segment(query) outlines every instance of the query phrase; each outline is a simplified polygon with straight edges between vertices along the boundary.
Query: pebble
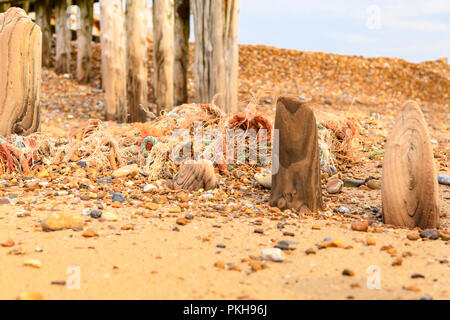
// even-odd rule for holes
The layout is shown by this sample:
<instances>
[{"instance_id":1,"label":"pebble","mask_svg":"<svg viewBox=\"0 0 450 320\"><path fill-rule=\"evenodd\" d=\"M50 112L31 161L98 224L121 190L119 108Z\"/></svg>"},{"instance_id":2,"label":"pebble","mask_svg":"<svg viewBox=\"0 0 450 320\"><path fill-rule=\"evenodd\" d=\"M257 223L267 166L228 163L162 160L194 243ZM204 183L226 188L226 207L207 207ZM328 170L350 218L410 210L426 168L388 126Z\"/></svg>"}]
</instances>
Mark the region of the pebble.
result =
<instances>
[{"instance_id":1,"label":"pebble","mask_svg":"<svg viewBox=\"0 0 450 320\"><path fill-rule=\"evenodd\" d=\"M368 229L368 221L366 220L362 221L357 221L352 223L351 225L351 229L355 231L357 231L366 232Z\"/></svg>"},{"instance_id":2,"label":"pebble","mask_svg":"<svg viewBox=\"0 0 450 320\"><path fill-rule=\"evenodd\" d=\"M152 191L153 190L157 189L157 187L155 185L151 184L146 184L145 186L144 184L143 191L144 193L148 193Z\"/></svg>"},{"instance_id":3,"label":"pebble","mask_svg":"<svg viewBox=\"0 0 450 320\"><path fill-rule=\"evenodd\" d=\"M252 270L253 271L255 272L263 269L262 265L259 263L255 261L251 261L249 262Z\"/></svg>"},{"instance_id":4,"label":"pebble","mask_svg":"<svg viewBox=\"0 0 450 320\"><path fill-rule=\"evenodd\" d=\"M347 276L353 277L355 275L354 271L353 271L349 269L345 269L342 271L342 275Z\"/></svg>"},{"instance_id":5,"label":"pebble","mask_svg":"<svg viewBox=\"0 0 450 320\"><path fill-rule=\"evenodd\" d=\"M11 201L7 198L0 198L0 205L9 204L11 204Z\"/></svg>"},{"instance_id":6,"label":"pebble","mask_svg":"<svg viewBox=\"0 0 450 320\"><path fill-rule=\"evenodd\" d=\"M102 214L102 218L106 220L106 221L110 221L113 222L118 221L118 216L115 214L111 212L106 212Z\"/></svg>"},{"instance_id":7,"label":"pebble","mask_svg":"<svg viewBox=\"0 0 450 320\"><path fill-rule=\"evenodd\" d=\"M183 226L187 224L188 222L189 221L185 218L179 218L176 220L176 224L180 225L184 225Z\"/></svg>"},{"instance_id":8,"label":"pebble","mask_svg":"<svg viewBox=\"0 0 450 320\"><path fill-rule=\"evenodd\" d=\"M46 217L41 223L41 227L43 231L55 231L65 229L71 229L76 228L83 227L84 223L82 218L73 214L66 213L62 212L55 212Z\"/></svg>"},{"instance_id":9,"label":"pebble","mask_svg":"<svg viewBox=\"0 0 450 320\"><path fill-rule=\"evenodd\" d=\"M1 246L4 247L11 247L15 245L15 242L11 239L7 239L5 242L1 243Z\"/></svg>"},{"instance_id":10,"label":"pebble","mask_svg":"<svg viewBox=\"0 0 450 320\"><path fill-rule=\"evenodd\" d=\"M169 208L169 212L172 213L180 213L182 211L180 206L173 206Z\"/></svg>"},{"instance_id":11,"label":"pebble","mask_svg":"<svg viewBox=\"0 0 450 320\"><path fill-rule=\"evenodd\" d=\"M139 168L137 164L132 164L120 168L114 171L112 175L114 179L115 178L120 178L129 176L132 177L136 176L139 172Z\"/></svg>"},{"instance_id":12,"label":"pebble","mask_svg":"<svg viewBox=\"0 0 450 320\"><path fill-rule=\"evenodd\" d=\"M262 250L261 251L261 257L263 260L267 260L271 261L280 262L284 261L284 257L281 250L278 248L267 248Z\"/></svg>"},{"instance_id":13,"label":"pebble","mask_svg":"<svg viewBox=\"0 0 450 320\"><path fill-rule=\"evenodd\" d=\"M278 242L277 243L274 247L282 250L294 250L297 249L292 246L298 244L298 242L285 240L283 240Z\"/></svg>"},{"instance_id":14,"label":"pebble","mask_svg":"<svg viewBox=\"0 0 450 320\"><path fill-rule=\"evenodd\" d=\"M368 181L367 180L366 184L370 189L375 190L380 190L381 188L381 182L380 180L372 179Z\"/></svg>"},{"instance_id":15,"label":"pebble","mask_svg":"<svg viewBox=\"0 0 450 320\"><path fill-rule=\"evenodd\" d=\"M270 189L271 189L272 181L272 176L270 172L270 174L256 173L254 177L258 184L259 184L265 188Z\"/></svg>"},{"instance_id":16,"label":"pebble","mask_svg":"<svg viewBox=\"0 0 450 320\"><path fill-rule=\"evenodd\" d=\"M435 240L439 239L440 235L439 231L436 229L428 229L420 233L420 237L425 238L427 238L431 240Z\"/></svg>"},{"instance_id":17,"label":"pebble","mask_svg":"<svg viewBox=\"0 0 450 320\"><path fill-rule=\"evenodd\" d=\"M407 239L412 240L410 241L414 241L419 239L422 237L417 233L411 233L407 235Z\"/></svg>"},{"instance_id":18,"label":"pebble","mask_svg":"<svg viewBox=\"0 0 450 320\"><path fill-rule=\"evenodd\" d=\"M193 220L194 218L195 217L191 214L187 214L186 213L185 218L189 220Z\"/></svg>"},{"instance_id":19,"label":"pebble","mask_svg":"<svg viewBox=\"0 0 450 320\"><path fill-rule=\"evenodd\" d=\"M83 237L89 238L93 237L97 237L99 236L97 232L95 230L91 229L84 231L82 234Z\"/></svg>"},{"instance_id":20,"label":"pebble","mask_svg":"<svg viewBox=\"0 0 450 320\"><path fill-rule=\"evenodd\" d=\"M263 234L264 234L264 230L261 228L256 228L255 230L254 228L254 233Z\"/></svg>"},{"instance_id":21,"label":"pebble","mask_svg":"<svg viewBox=\"0 0 450 320\"><path fill-rule=\"evenodd\" d=\"M226 245L222 244L217 244L216 247L218 248L222 248L222 249L226 248Z\"/></svg>"},{"instance_id":22,"label":"pebble","mask_svg":"<svg viewBox=\"0 0 450 320\"><path fill-rule=\"evenodd\" d=\"M35 292L23 292L15 299L18 300L43 300L43 296L39 293Z\"/></svg>"},{"instance_id":23,"label":"pebble","mask_svg":"<svg viewBox=\"0 0 450 320\"><path fill-rule=\"evenodd\" d=\"M96 219L100 218L102 215L102 211L100 210L91 210L89 215L90 215L91 218Z\"/></svg>"},{"instance_id":24,"label":"pebble","mask_svg":"<svg viewBox=\"0 0 450 320\"><path fill-rule=\"evenodd\" d=\"M366 244L369 246L374 246L376 245L376 241L373 237L367 236L366 239Z\"/></svg>"},{"instance_id":25,"label":"pebble","mask_svg":"<svg viewBox=\"0 0 450 320\"><path fill-rule=\"evenodd\" d=\"M118 202L123 203L125 200L125 198L123 194L118 192L113 192L112 195L112 201L114 202Z\"/></svg>"},{"instance_id":26,"label":"pebble","mask_svg":"<svg viewBox=\"0 0 450 320\"><path fill-rule=\"evenodd\" d=\"M399 257L400 258L396 258L392 263L392 266L401 266L403 262L403 259Z\"/></svg>"},{"instance_id":27,"label":"pebble","mask_svg":"<svg viewBox=\"0 0 450 320\"><path fill-rule=\"evenodd\" d=\"M357 180L349 179L345 179L344 182L344 186L347 187L359 187L365 183L365 181L363 180Z\"/></svg>"},{"instance_id":28,"label":"pebble","mask_svg":"<svg viewBox=\"0 0 450 320\"><path fill-rule=\"evenodd\" d=\"M425 277L425 276L419 273L413 273L411 276L412 279L416 279L420 278L424 279Z\"/></svg>"},{"instance_id":29,"label":"pebble","mask_svg":"<svg viewBox=\"0 0 450 320\"><path fill-rule=\"evenodd\" d=\"M223 262L217 261L219 262L215 262L214 265L214 266L220 269L224 269L225 268L225 264Z\"/></svg>"},{"instance_id":30,"label":"pebble","mask_svg":"<svg viewBox=\"0 0 450 320\"><path fill-rule=\"evenodd\" d=\"M294 233L290 232L283 232L283 236L288 236L293 237L296 235Z\"/></svg>"},{"instance_id":31,"label":"pebble","mask_svg":"<svg viewBox=\"0 0 450 320\"><path fill-rule=\"evenodd\" d=\"M437 176L438 182L439 184L446 185L450 185L450 175L440 174Z\"/></svg>"},{"instance_id":32,"label":"pebble","mask_svg":"<svg viewBox=\"0 0 450 320\"><path fill-rule=\"evenodd\" d=\"M330 177L333 176L338 173L338 172L337 168L333 165L329 165L326 170L326 173L328 173Z\"/></svg>"},{"instance_id":33,"label":"pebble","mask_svg":"<svg viewBox=\"0 0 450 320\"><path fill-rule=\"evenodd\" d=\"M338 179L332 179L328 181L326 187L328 193L331 194L336 194L340 192L341 192L343 185L344 184L342 180Z\"/></svg>"},{"instance_id":34,"label":"pebble","mask_svg":"<svg viewBox=\"0 0 450 320\"><path fill-rule=\"evenodd\" d=\"M309 248L305 250L305 253L308 255L312 254L316 254L316 252L313 248Z\"/></svg>"},{"instance_id":35,"label":"pebble","mask_svg":"<svg viewBox=\"0 0 450 320\"><path fill-rule=\"evenodd\" d=\"M134 225L130 224L125 224L127 225L123 225L121 228L121 230L127 231L129 230L133 230L135 229Z\"/></svg>"},{"instance_id":36,"label":"pebble","mask_svg":"<svg viewBox=\"0 0 450 320\"><path fill-rule=\"evenodd\" d=\"M419 292L422 290L419 287L411 285L412 286L403 287L404 290L415 292Z\"/></svg>"},{"instance_id":37,"label":"pebble","mask_svg":"<svg viewBox=\"0 0 450 320\"><path fill-rule=\"evenodd\" d=\"M24 266L27 266L35 268L41 268L42 266L42 262L40 260L34 259L29 259L31 260L27 260L24 262Z\"/></svg>"},{"instance_id":38,"label":"pebble","mask_svg":"<svg viewBox=\"0 0 450 320\"><path fill-rule=\"evenodd\" d=\"M345 214L350 214L350 209L344 206L338 206L340 207L335 207L333 211L338 213Z\"/></svg>"}]
</instances>

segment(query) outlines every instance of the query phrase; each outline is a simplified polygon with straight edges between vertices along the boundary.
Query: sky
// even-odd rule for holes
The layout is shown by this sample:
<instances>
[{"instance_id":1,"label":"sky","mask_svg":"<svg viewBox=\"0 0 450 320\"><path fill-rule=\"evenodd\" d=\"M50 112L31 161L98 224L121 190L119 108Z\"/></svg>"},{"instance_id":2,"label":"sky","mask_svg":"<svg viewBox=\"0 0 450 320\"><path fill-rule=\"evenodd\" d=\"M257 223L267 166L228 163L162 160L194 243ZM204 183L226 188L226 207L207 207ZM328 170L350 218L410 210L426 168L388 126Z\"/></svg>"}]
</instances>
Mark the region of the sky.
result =
<instances>
[{"instance_id":1,"label":"sky","mask_svg":"<svg viewBox=\"0 0 450 320\"><path fill-rule=\"evenodd\" d=\"M446 57L450 60L450 0L288 0L240 0L239 43L246 44L261 44L304 51L317 51L350 55L397 57L413 62L418 62ZM194 38L191 31L191 42Z\"/></svg>"},{"instance_id":2,"label":"sky","mask_svg":"<svg viewBox=\"0 0 450 320\"><path fill-rule=\"evenodd\" d=\"M241 0L239 35L239 42L246 44L262 44L305 51L318 51L352 55L397 57L413 62L438 59L442 57L450 58L450 0L381 0L377 1L363 0L308 0Z\"/></svg>"}]
</instances>

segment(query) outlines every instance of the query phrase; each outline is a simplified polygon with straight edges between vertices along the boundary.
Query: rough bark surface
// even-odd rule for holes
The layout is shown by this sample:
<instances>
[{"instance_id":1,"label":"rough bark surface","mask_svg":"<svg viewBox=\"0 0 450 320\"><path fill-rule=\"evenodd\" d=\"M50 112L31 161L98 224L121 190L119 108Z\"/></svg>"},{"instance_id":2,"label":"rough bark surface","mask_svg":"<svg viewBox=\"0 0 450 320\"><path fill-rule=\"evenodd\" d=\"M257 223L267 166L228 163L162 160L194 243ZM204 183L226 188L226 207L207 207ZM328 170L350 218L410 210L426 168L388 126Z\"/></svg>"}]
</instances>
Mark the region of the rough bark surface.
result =
<instances>
[{"instance_id":1,"label":"rough bark surface","mask_svg":"<svg viewBox=\"0 0 450 320\"><path fill-rule=\"evenodd\" d=\"M280 97L277 102L275 124L274 128L279 131L279 149L277 153L275 149L272 151L273 162L278 169L272 177L272 187L270 201L270 205L278 207L283 210L288 209L301 210L306 207L313 212L323 209L320 175L318 136L316 121L313 111L303 102L295 98L287 97Z\"/></svg>"},{"instance_id":2,"label":"rough bark surface","mask_svg":"<svg viewBox=\"0 0 450 320\"><path fill-rule=\"evenodd\" d=\"M32 22L21 8L11 8L5 13L0 14L0 132L0 136L4 136L12 134L29 134L38 130L40 123L39 107L41 71L41 45L42 35L39 26Z\"/></svg>"},{"instance_id":3,"label":"rough bark surface","mask_svg":"<svg viewBox=\"0 0 450 320\"><path fill-rule=\"evenodd\" d=\"M189 47L190 25L190 5L189 0L175 0L175 6L174 10L175 16L175 53L174 76L174 95L175 105L180 105L188 101L187 79L187 75L189 64Z\"/></svg>"},{"instance_id":4,"label":"rough bark surface","mask_svg":"<svg viewBox=\"0 0 450 320\"><path fill-rule=\"evenodd\" d=\"M147 96L148 92L147 85L147 70L146 66L147 58L147 35L146 12L146 0L129 0L126 4L127 46L128 68L128 90L129 122L145 122L147 117L144 109L147 105Z\"/></svg>"},{"instance_id":5,"label":"rough bark surface","mask_svg":"<svg viewBox=\"0 0 450 320\"><path fill-rule=\"evenodd\" d=\"M126 47L124 14L121 0L100 0L101 16L101 60L102 84L105 91L105 116L106 120L114 120L120 122L126 122L128 117L127 103L126 68Z\"/></svg>"},{"instance_id":6,"label":"rough bark surface","mask_svg":"<svg viewBox=\"0 0 450 320\"><path fill-rule=\"evenodd\" d=\"M194 70L195 96L197 102L205 103L209 103L217 93L221 94L215 103L228 113L238 111L237 100L238 62L238 33L240 2L239 0L192 0L191 5L194 16L195 46Z\"/></svg>"},{"instance_id":7,"label":"rough bark surface","mask_svg":"<svg viewBox=\"0 0 450 320\"><path fill-rule=\"evenodd\" d=\"M208 190L213 189L217 187L217 180L212 163L204 159L201 163L193 164L188 163L183 165L172 181L168 181L168 187L174 190L180 189L192 191L196 191L200 189Z\"/></svg>"},{"instance_id":8,"label":"rough bark surface","mask_svg":"<svg viewBox=\"0 0 450 320\"><path fill-rule=\"evenodd\" d=\"M71 30L69 29L67 21L68 17L67 9L71 4L71 0L55 0L55 14L56 24L55 28L56 34L56 74L70 73L70 62L71 48L70 44L71 40Z\"/></svg>"},{"instance_id":9,"label":"rough bark surface","mask_svg":"<svg viewBox=\"0 0 450 320\"><path fill-rule=\"evenodd\" d=\"M92 39L93 17L93 10L94 0L79 0L78 5L80 9L80 28L77 32L77 43L78 47L77 58L77 78L78 82L84 84L89 83L91 74L91 45Z\"/></svg>"},{"instance_id":10,"label":"rough bark surface","mask_svg":"<svg viewBox=\"0 0 450 320\"><path fill-rule=\"evenodd\" d=\"M408 101L403 106L396 118L395 125L387 140L384 157L382 183L382 197L383 217L384 223L408 227L419 227L423 229L439 227L438 187L435 170L433 152L426 124L421 110L417 103L413 101Z\"/></svg>"},{"instance_id":11,"label":"rough bark surface","mask_svg":"<svg viewBox=\"0 0 450 320\"><path fill-rule=\"evenodd\" d=\"M154 35L153 39L154 49L154 91L159 114L163 111L169 111L174 105L174 83L173 79L174 71L174 4L173 0L153 0L153 21Z\"/></svg>"},{"instance_id":12,"label":"rough bark surface","mask_svg":"<svg viewBox=\"0 0 450 320\"><path fill-rule=\"evenodd\" d=\"M51 7L51 0L39 0L35 2L36 23L40 26L42 34L42 66L47 68L51 67L51 58L52 50L51 46L52 40L51 17L51 10L48 9Z\"/></svg>"}]
</instances>

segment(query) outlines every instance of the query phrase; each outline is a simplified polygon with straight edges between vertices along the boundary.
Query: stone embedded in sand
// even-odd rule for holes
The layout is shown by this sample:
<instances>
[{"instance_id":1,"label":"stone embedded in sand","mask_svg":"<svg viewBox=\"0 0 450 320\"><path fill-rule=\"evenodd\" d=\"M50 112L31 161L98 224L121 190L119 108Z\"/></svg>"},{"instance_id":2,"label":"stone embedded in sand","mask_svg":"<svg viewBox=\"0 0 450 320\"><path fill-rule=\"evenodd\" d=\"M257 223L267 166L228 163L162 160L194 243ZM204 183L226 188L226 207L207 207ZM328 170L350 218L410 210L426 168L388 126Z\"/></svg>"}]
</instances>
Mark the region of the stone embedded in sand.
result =
<instances>
[{"instance_id":1,"label":"stone embedded in sand","mask_svg":"<svg viewBox=\"0 0 450 320\"><path fill-rule=\"evenodd\" d=\"M421 238L419 234L415 233L411 233L407 235L407 239L412 240L410 241L414 241L417 240Z\"/></svg>"},{"instance_id":2,"label":"stone embedded in sand","mask_svg":"<svg viewBox=\"0 0 450 320\"><path fill-rule=\"evenodd\" d=\"M39 293L35 292L23 292L15 299L18 300L43 300L43 296Z\"/></svg>"},{"instance_id":3,"label":"stone embedded in sand","mask_svg":"<svg viewBox=\"0 0 450 320\"><path fill-rule=\"evenodd\" d=\"M261 258L264 260L268 260L277 262L281 262L285 259L281 250L277 248L266 248L268 249L263 249L261 252Z\"/></svg>"},{"instance_id":4,"label":"stone embedded in sand","mask_svg":"<svg viewBox=\"0 0 450 320\"><path fill-rule=\"evenodd\" d=\"M366 232L368 229L368 221L366 220L362 221L357 221L352 223L351 225L351 229L355 231L357 231Z\"/></svg>"},{"instance_id":5,"label":"stone embedded in sand","mask_svg":"<svg viewBox=\"0 0 450 320\"><path fill-rule=\"evenodd\" d=\"M106 220L107 221L111 221L113 222L118 221L118 216L115 214L111 212L106 212L102 214L102 218Z\"/></svg>"},{"instance_id":6,"label":"stone embedded in sand","mask_svg":"<svg viewBox=\"0 0 450 320\"><path fill-rule=\"evenodd\" d=\"M129 176L132 177L136 176L139 172L139 168L137 164L132 164L120 168L114 171L112 175L114 179L115 178L120 178Z\"/></svg>"},{"instance_id":7,"label":"stone embedded in sand","mask_svg":"<svg viewBox=\"0 0 450 320\"><path fill-rule=\"evenodd\" d=\"M419 227L423 229L439 227L438 186L435 170L433 152L426 124L421 110L416 102L410 101L404 104L397 116L395 125L387 140L384 157L382 181L382 196L383 220L387 224L409 227Z\"/></svg>"},{"instance_id":8,"label":"stone embedded in sand","mask_svg":"<svg viewBox=\"0 0 450 320\"><path fill-rule=\"evenodd\" d=\"M368 181L367 180L366 184L370 189L375 190L380 190L381 188L381 181L374 179L372 179Z\"/></svg>"},{"instance_id":9,"label":"stone embedded in sand","mask_svg":"<svg viewBox=\"0 0 450 320\"><path fill-rule=\"evenodd\" d=\"M98 237L99 235L95 230L91 229L84 231L82 234L83 237L89 238L94 237Z\"/></svg>"},{"instance_id":10,"label":"stone embedded in sand","mask_svg":"<svg viewBox=\"0 0 450 320\"><path fill-rule=\"evenodd\" d=\"M344 182L339 179L332 179L327 182L326 189L329 194L336 194L340 192L341 192Z\"/></svg>"},{"instance_id":11,"label":"stone embedded in sand","mask_svg":"<svg viewBox=\"0 0 450 320\"><path fill-rule=\"evenodd\" d=\"M29 259L31 260L27 260L24 262L24 266L29 266L35 268L41 268L42 266L42 262L39 260L33 259Z\"/></svg>"},{"instance_id":12,"label":"stone embedded in sand","mask_svg":"<svg viewBox=\"0 0 450 320\"><path fill-rule=\"evenodd\" d=\"M6 241L1 243L0 245L3 247L11 247L15 245L15 242L11 239L7 239Z\"/></svg>"},{"instance_id":13,"label":"stone embedded in sand","mask_svg":"<svg viewBox=\"0 0 450 320\"><path fill-rule=\"evenodd\" d=\"M256 173L254 177L258 184L259 184L265 188L270 189L271 189L272 181L272 177L271 173Z\"/></svg>"},{"instance_id":14,"label":"stone embedded in sand","mask_svg":"<svg viewBox=\"0 0 450 320\"><path fill-rule=\"evenodd\" d=\"M55 212L48 215L46 219L41 222L41 227L43 231L55 231L65 229L71 229L79 227L83 227L84 223L82 218L74 214L70 213L59 212Z\"/></svg>"},{"instance_id":15,"label":"stone embedded in sand","mask_svg":"<svg viewBox=\"0 0 450 320\"><path fill-rule=\"evenodd\" d=\"M425 238L427 238L431 240L435 240L439 239L440 235L439 231L436 229L427 229L420 233L420 237Z\"/></svg>"},{"instance_id":16,"label":"stone embedded in sand","mask_svg":"<svg viewBox=\"0 0 450 320\"><path fill-rule=\"evenodd\" d=\"M450 175L440 174L437 177L438 183L444 185L450 185Z\"/></svg>"},{"instance_id":17,"label":"stone embedded in sand","mask_svg":"<svg viewBox=\"0 0 450 320\"><path fill-rule=\"evenodd\" d=\"M316 120L313 111L308 107L306 102L290 97L280 97L277 102L275 124L275 128L279 133L279 150L272 150L272 166L277 166L278 171L272 176L272 190L270 200L270 206L277 207L283 210L288 209L294 209L300 211L303 206L314 212L323 209L320 174L318 135Z\"/></svg>"},{"instance_id":18,"label":"stone embedded in sand","mask_svg":"<svg viewBox=\"0 0 450 320\"><path fill-rule=\"evenodd\" d=\"M199 163L187 163L181 166L180 170L175 176L173 180L169 181L167 186L171 189L176 190L181 189L191 191L196 191L202 189L206 191L209 190L214 189L218 186L218 182L215 174L213 165L211 161L203 160Z\"/></svg>"}]
</instances>

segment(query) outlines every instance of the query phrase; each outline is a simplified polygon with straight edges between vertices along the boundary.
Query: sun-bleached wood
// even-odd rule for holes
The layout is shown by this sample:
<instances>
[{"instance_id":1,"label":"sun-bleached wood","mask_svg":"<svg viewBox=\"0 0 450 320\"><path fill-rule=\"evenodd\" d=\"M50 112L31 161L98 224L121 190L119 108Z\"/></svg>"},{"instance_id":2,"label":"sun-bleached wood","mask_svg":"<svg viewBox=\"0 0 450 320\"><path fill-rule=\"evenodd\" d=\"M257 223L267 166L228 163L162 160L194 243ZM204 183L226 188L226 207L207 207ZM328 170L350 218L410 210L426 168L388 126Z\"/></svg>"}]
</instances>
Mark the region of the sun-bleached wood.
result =
<instances>
[{"instance_id":1,"label":"sun-bleached wood","mask_svg":"<svg viewBox=\"0 0 450 320\"><path fill-rule=\"evenodd\" d=\"M147 35L146 8L147 0L127 0L126 5L127 46L128 72L127 74L128 88L129 122L145 122L147 117L144 109L147 105L147 97L148 93L147 84L147 69L146 65L147 59Z\"/></svg>"},{"instance_id":2,"label":"sun-bleached wood","mask_svg":"<svg viewBox=\"0 0 450 320\"><path fill-rule=\"evenodd\" d=\"M0 128L0 136L6 136L12 134L18 134L25 135L38 131L40 124L39 104L40 100L41 62L41 54L42 50L41 46L42 36L39 26L34 23L27 16L24 10L17 8L11 8L5 13L0 14Z\"/></svg>"},{"instance_id":3,"label":"sun-bleached wood","mask_svg":"<svg viewBox=\"0 0 450 320\"><path fill-rule=\"evenodd\" d=\"M56 24L55 28L56 36L56 73L61 74L70 73L71 46L70 44L71 40L71 31L68 25L68 16L67 9L71 4L71 0L55 0L55 16Z\"/></svg>"},{"instance_id":4,"label":"sun-bleached wood","mask_svg":"<svg viewBox=\"0 0 450 320\"><path fill-rule=\"evenodd\" d=\"M300 211L305 207L314 213L323 208L320 174L320 163L318 141L318 134L315 116L313 112L306 103L296 98L288 97L280 97L277 102L275 122L274 129L279 131L279 150L273 149L272 152L273 166L278 169L273 171L270 205L282 209L292 209Z\"/></svg>"},{"instance_id":5,"label":"sun-bleached wood","mask_svg":"<svg viewBox=\"0 0 450 320\"><path fill-rule=\"evenodd\" d=\"M101 62L102 82L105 93L105 116L106 120L114 120L120 122L126 122L128 117L127 102L127 88L126 84L127 80L126 73L126 46L125 29L124 12L121 0L100 0L101 22Z\"/></svg>"},{"instance_id":6,"label":"sun-bleached wood","mask_svg":"<svg viewBox=\"0 0 450 320\"><path fill-rule=\"evenodd\" d=\"M153 39L154 49L154 91L159 114L163 111L170 110L174 105L174 83L173 79L174 73L174 0L153 0L153 23L154 35Z\"/></svg>"},{"instance_id":7,"label":"sun-bleached wood","mask_svg":"<svg viewBox=\"0 0 450 320\"><path fill-rule=\"evenodd\" d=\"M421 109L415 101L407 101L397 115L394 127L388 137L386 145L383 164L382 185L381 189L383 218L385 223L405 227L418 227L425 229L439 227L438 187L432 147L426 124Z\"/></svg>"},{"instance_id":8,"label":"sun-bleached wood","mask_svg":"<svg viewBox=\"0 0 450 320\"><path fill-rule=\"evenodd\" d=\"M189 64L189 47L190 25L190 0L175 0L174 15L175 13L175 54L174 77L174 101L175 105L180 105L188 101L187 79L187 75Z\"/></svg>"},{"instance_id":9,"label":"sun-bleached wood","mask_svg":"<svg viewBox=\"0 0 450 320\"><path fill-rule=\"evenodd\" d=\"M77 55L77 71L76 75L79 83L85 84L89 83L91 75L91 45L92 39L93 17L93 10L94 0L78 0L77 3L80 9L80 27L77 31L77 44L78 48Z\"/></svg>"},{"instance_id":10,"label":"sun-bleached wood","mask_svg":"<svg viewBox=\"0 0 450 320\"><path fill-rule=\"evenodd\" d=\"M36 22L40 27L42 34L42 66L47 68L51 67L52 41L51 16L51 12L49 9L51 4L51 0L37 0L35 3Z\"/></svg>"},{"instance_id":11,"label":"sun-bleached wood","mask_svg":"<svg viewBox=\"0 0 450 320\"><path fill-rule=\"evenodd\" d=\"M237 100L238 62L238 33L240 2L239 0L192 0L191 5L194 17L195 47L194 69L195 97L196 101L202 103L207 103L211 102L214 96L219 93L220 95L216 100L216 104L228 113L238 111Z\"/></svg>"}]
</instances>

